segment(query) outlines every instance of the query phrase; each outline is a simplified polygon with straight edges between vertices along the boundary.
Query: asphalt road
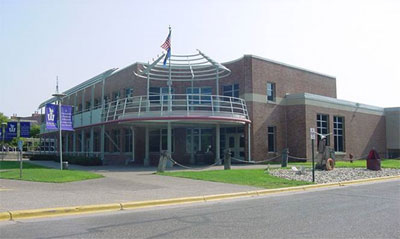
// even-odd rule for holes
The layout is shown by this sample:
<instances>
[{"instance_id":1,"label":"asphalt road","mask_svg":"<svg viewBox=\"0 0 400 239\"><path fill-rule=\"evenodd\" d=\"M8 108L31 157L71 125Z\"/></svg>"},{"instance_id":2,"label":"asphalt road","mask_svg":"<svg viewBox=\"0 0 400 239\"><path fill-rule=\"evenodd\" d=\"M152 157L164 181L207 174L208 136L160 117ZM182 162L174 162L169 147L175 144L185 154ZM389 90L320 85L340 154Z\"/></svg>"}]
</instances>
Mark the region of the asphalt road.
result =
<instances>
[{"instance_id":1,"label":"asphalt road","mask_svg":"<svg viewBox=\"0 0 400 239\"><path fill-rule=\"evenodd\" d=\"M339 188L243 199L221 201L133 211L126 211L113 213L46 219L25 220L16 222L0 222L0 238L7 238L400 238L400 180L388 182L344 187Z\"/></svg>"}]
</instances>

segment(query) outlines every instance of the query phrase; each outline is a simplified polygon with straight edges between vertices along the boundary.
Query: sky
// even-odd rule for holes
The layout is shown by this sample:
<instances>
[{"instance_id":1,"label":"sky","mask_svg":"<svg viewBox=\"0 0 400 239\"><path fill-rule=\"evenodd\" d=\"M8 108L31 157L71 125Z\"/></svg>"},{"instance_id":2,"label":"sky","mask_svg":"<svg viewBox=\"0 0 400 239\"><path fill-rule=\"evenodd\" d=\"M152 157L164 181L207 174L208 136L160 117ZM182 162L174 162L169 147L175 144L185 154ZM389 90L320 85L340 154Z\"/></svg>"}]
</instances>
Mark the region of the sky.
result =
<instances>
[{"instance_id":1,"label":"sky","mask_svg":"<svg viewBox=\"0 0 400 239\"><path fill-rule=\"evenodd\" d=\"M173 54L190 54L199 49L215 60L222 63L239 58L246 54L252 54L336 77L337 89L337 98L381 107L400 107L400 0L335 0L266 0L262 1L250 0L205 0L201 1L167 0L152 1L92 0L0 0L0 111L7 115L27 116L37 110L38 106L55 92L56 79L58 75L60 91L64 91L111 68L123 68L133 63L150 61L163 51L160 47L168 33L168 25L172 26L172 44Z\"/></svg>"}]
</instances>

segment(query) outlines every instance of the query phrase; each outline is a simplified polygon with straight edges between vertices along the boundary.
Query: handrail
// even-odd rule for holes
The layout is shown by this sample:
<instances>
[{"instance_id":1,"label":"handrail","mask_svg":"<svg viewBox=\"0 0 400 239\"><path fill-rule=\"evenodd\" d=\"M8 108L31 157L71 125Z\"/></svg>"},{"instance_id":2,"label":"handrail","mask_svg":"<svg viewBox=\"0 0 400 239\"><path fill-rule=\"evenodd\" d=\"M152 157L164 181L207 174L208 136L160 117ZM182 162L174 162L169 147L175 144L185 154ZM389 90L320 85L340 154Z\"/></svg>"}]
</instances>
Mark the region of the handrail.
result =
<instances>
[{"instance_id":1,"label":"handrail","mask_svg":"<svg viewBox=\"0 0 400 239\"><path fill-rule=\"evenodd\" d=\"M109 102L107 107L103 109L101 117L103 122L120 119L133 118L161 116L203 116L219 116L249 120L246 102L241 98L218 95L184 94L157 94L159 95L141 96L137 96L126 98L119 99Z\"/></svg>"}]
</instances>

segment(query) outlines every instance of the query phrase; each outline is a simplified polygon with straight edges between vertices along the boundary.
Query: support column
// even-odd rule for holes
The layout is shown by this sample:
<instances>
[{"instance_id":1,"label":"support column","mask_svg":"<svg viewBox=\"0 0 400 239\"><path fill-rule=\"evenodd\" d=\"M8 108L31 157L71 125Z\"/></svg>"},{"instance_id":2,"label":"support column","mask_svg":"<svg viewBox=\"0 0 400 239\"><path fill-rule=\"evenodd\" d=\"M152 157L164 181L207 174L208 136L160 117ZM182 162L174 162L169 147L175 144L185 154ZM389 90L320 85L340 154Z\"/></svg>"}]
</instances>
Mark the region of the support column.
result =
<instances>
[{"instance_id":1,"label":"support column","mask_svg":"<svg viewBox=\"0 0 400 239\"><path fill-rule=\"evenodd\" d=\"M216 158L215 159L215 163L219 165L221 164L220 149L220 126L218 123L216 126L216 147L215 152L216 150L215 154Z\"/></svg>"},{"instance_id":2,"label":"support column","mask_svg":"<svg viewBox=\"0 0 400 239\"><path fill-rule=\"evenodd\" d=\"M105 125L101 125L100 140L100 157L104 165L104 153L105 141L104 137L105 133Z\"/></svg>"},{"instance_id":3,"label":"support column","mask_svg":"<svg viewBox=\"0 0 400 239\"><path fill-rule=\"evenodd\" d=\"M76 131L74 131L73 134L72 146L72 150L74 155L76 154Z\"/></svg>"},{"instance_id":4,"label":"support column","mask_svg":"<svg viewBox=\"0 0 400 239\"><path fill-rule=\"evenodd\" d=\"M84 153L85 151L85 144L84 140L85 136L85 131L83 130L81 130L81 153Z\"/></svg>"},{"instance_id":5,"label":"support column","mask_svg":"<svg viewBox=\"0 0 400 239\"><path fill-rule=\"evenodd\" d=\"M69 153L69 133L67 132L65 132L65 152L68 153Z\"/></svg>"},{"instance_id":6,"label":"support column","mask_svg":"<svg viewBox=\"0 0 400 239\"><path fill-rule=\"evenodd\" d=\"M171 122L168 122L167 131L167 150L170 157L172 158L172 133ZM171 161L169 159L167 162L167 167L171 167L173 166Z\"/></svg>"},{"instance_id":7,"label":"support column","mask_svg":"<svg viewBox=\"0 0 400 239\"><path fill-rule=\"evenodd\" d=\"M144 166L148 166L150 165L149 152L149 129L147 125L145 128L145 151Z\"/></svg>"},{"instance_id":8,"label":"support column","mask_svg":"<svg viewBox=\"0 0 400 239\"><path fill-rule=\"evenodd\" d=\"M248 136L247 135L248 139L248 161L251 161L251 125L252 124L248 123L248 128L247 132Z\"/></svg>"},{"instance_id":9,"label":"support column","mask_svg":"<svg viewBox=\"0 0 400 239\"><path fill-rule=\"evenodd\" d=\"M132 137L132 162L136 161L135 160L135 131L134 127L131 127Z\"/></svg>"},{"instance_id":10,"label":"support column","mask_svg":"<svg viewBox=\"0 0 400 239\"><path fill-rule=\"evenodd\" d=\"M194 146L194 128L191 128L191 139L190 137L191 146L190 151L191 149L190 153L191 151L190 156L190 164L195 164Z\"/></svg>"},{"instance_id":11,"label":"support column","mask_svg":"<svg viewBox=\"0 0 400 239\"><path fill-rule=\"evenodd\" d=\"M94 129L92 126L90 129L90 138L89 147L90 155L93 156L94 148Z\"/></svg>"}]
</instances>

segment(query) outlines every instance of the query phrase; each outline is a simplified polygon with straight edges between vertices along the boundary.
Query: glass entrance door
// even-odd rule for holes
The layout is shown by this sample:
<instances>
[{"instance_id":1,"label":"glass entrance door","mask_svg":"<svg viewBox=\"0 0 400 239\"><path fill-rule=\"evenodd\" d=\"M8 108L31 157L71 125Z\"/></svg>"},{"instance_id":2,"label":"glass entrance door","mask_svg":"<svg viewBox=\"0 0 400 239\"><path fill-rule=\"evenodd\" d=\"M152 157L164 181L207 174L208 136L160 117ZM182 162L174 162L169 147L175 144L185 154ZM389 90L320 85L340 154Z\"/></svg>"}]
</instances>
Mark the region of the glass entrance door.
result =
<instances>
[{"instance_id":1,"label":"glass entrance door","mask_svg":"<svg viewBox=\"0 0 400 239\"><path fill-rule=\"evenodd\" d=\"M237 133L233 134L226 134L225 148L227 149L229 148L230 149L232 153L232 157L244 160L245 155L244 152L244 146L245 144L244 135L239 133L240 134Z\"/></svg>"}]
</instances>

